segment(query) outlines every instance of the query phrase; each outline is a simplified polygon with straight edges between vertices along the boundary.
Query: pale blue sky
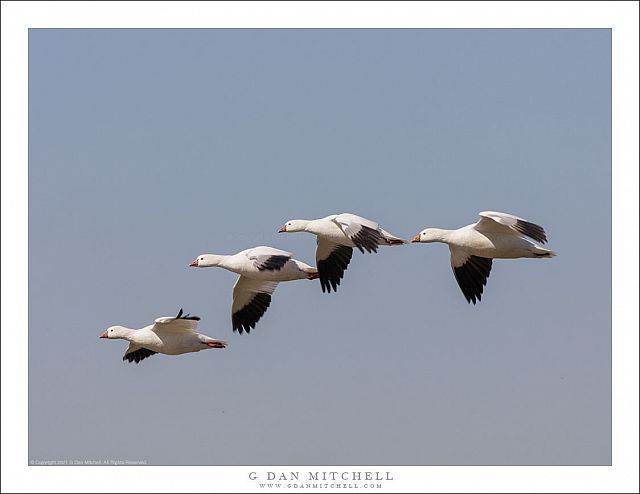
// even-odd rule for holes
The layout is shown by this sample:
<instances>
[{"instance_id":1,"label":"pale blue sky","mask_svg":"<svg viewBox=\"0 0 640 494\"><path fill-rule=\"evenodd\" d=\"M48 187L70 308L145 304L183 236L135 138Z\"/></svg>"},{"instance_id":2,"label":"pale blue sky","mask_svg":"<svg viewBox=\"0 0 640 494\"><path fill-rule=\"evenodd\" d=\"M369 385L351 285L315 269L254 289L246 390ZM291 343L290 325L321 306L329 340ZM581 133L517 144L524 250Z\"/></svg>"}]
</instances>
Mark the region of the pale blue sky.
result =
<instances>
[{"instance_id":1,"label":"pale blue sky","mask_svg":"<svg viewBox=\"0 0 640 494\"><path fill-rule=\"evenodd\" d=\"M610 464L611 209L610 30L30 30L29 41L29 459L143 459L156 464ZM200 253L231 253L263 243L288 250L301 260L313 263L315 239L308 234L276 235L284 220L350 211L378 221L391 233L408 238L427 226L454 228L476 221L478 210L512 212L544 226L557 259L496 261L481 304L468 306L452 276L447 248L439 245L409 245L366 256L356 252L337 294L322 294L318 282L299 281L280 285L270 308L251 335L231 334L231 292L235 274L186 267ZM160 315L172 315L180 307L202 317L201 332L228 340L228 349L174 357L157 355L136 366L120 361L126 342L98 340L97 334L114 323L140 328Z\"/></svg>"}]
</instances>

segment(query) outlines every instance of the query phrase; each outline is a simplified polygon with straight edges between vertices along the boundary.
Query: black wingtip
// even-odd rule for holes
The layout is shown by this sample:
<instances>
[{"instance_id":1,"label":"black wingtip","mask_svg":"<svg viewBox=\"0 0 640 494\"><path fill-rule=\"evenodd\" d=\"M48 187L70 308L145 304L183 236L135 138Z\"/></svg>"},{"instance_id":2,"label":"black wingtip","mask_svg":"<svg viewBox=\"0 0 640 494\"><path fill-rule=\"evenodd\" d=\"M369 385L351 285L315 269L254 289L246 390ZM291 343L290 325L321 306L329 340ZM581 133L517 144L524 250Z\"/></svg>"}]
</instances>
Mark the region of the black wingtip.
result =
<instances>
[{"instance_id":1,"label":"black wingtip","mask_svg":"<svg viewBox=\"0 0 640 494\"><path fill-rule=\"evenodd\" d=\"M262 263L257 265L257 269L260 271L278 271L282 269L290 259L290 256L278 255L274 255L269 257Z\"/></svg>"},{"instance_id":2,"label":"black wingtip","mask_svg":"<svg viewBox=\"0 0 640 494\"><path fill-rule=\"evenodd\" d=\"M240 324L242 325L237 325L233 327L233 332L237 332L241 335L245 333L248 334L250 334L251 327L249 326L244 325Z\"/></svg>"},{"instance_id":3,"label":"black wingtip","mask_svg":"<svg viewBox=\"0 0 640 494\"><path fill-rule=\"evenodd\" d=\"M327 258L323 260L317 260L317 269L323 292L327 293L336 292L352 257L353 248L345 246L336 246Z\"/></svg>"},{"instance_id":4,"label":"black wingtip","mask_svg":"<svg viewBox=\"0 0 640 494\"><path fill-rule=\"evenodd\" d=\"M543 244L547 243L547 237L544 228L539 225L523 220L517 220L514 228L520 233L529 237Z\"/></svg>"},{"instance_id":5,"label":"black wingtip","mask_svg":"<svg viewBox=\"0 0 640 494\"><path fill-rule=\"evenodd\" d=\"M234 313L232 313L232 326L233 330L243 334L243 332L250 333L251 329L255 329L257 323L263 316L271 304L271 294L262 292L257 292L249 303Z\"/></svg>"},{"instance_id":6,"label":"black wingtip","mask_svg":"<svg viewBox=\"0 0 640 494\"><path fill-rule=\"evenodd\" d=\"M184 312L182 308L181 307L175 319L189 320L193 320L198 321L201 319L199 316L193 316L188 313L184 314Z\"/></svg>"},{"instance_id":7,"label":"black wingtip","mask_svg":"<svg viewBox=\"0 0 640 494\"><path fill-rule=\"evenodd\" d=\"M361 225L359 231L354 235L349 237L354 244L361 252L376 253L382 236L380 231Z\"/></svg>"},{"instance_id":8,"label":"black wingtip","mask_svg":"<svg viewBox=\"0 0 640 494\"><path fill-rule=\"evenodd\" d=\"M122 359L123 361L127 361L130 363L135 362L137 365L141 361L148 357L156 354L157 352L150 350L146 348L141 348L135 351L124 355Z\"/></svg>"},{"instance_id":9,"label":"black wingtip","mask_svg":"<svg viewBox=\"0 0 640 494\"><path fill-rule=\"evenodd\" d=\"M484 258L471 255L463 265L453 268L455 278L467 302L475 304L481 301L483 290L486 285L492 266L492 260L489 258Z\"/></svg>"}]
</instances>

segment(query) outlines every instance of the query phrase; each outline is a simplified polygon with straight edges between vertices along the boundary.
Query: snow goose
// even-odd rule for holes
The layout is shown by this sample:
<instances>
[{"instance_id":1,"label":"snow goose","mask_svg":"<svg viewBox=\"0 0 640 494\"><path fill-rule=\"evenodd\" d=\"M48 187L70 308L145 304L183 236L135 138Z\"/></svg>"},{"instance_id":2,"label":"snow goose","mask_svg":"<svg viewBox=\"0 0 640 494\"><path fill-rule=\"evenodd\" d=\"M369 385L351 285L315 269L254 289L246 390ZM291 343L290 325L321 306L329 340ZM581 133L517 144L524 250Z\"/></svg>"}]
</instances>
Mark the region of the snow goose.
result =
<instances>
[{"instance_id":1,"label":"snow goose","mask_svg":"<svg viewBox=\"0 0 640 494\"><path fill-rule=\"evenodd\" d=\"M129 341L129 345L122 359L137 363L142 360L157 353L176 355L198 351L210 348L225 348L227 344L223 341L195 332L200 317L184 314L181 308L176 317L162 317L155 320L154 324L136 330L120 326L112 326L102 333L98 338L117 339L123 339Z\"/></svg>"},{"instance_id":2,"label":"snow goose","mask_svg":"<svg viewBox=\"0 0 640 494\"><path fill-rule=\"evenodd\" d=\"M454 230L447 230L432 228L425 229L413 238L412 242L428 243L439 242L448 244L451 255L451 263L454 275L467 301L475 303L480 300L492 267L492 259L537 258L549 258L557 255L553 251L543 248L524 238L525 236L544 244L547 240L545 232L542 227L518 217L504 213L487 211L479 213L480 220L476 223Z\"/></svg>"},{"instance_id":3,"label":"snow goose","mask_svg":"<svg viewBox=\"0 0 640 494\"><path fill-rule=\"evenodd\" d=\"M291 253L270 247L262 246L242 251L234 255L201 254L189 265L193 267L221 267L240 275L233 288L232 321L233 331L238 331L241 335L245 330L248 334L264 314L270 305L272 295L279 282L289 281L301 279L315 279L319 276L316 268L294 259Z\"/></svg>"},{"instance_id":4,"label":"snow goose","mask_svg":"<svg viewBox=\"0 0 640 494\"><path fill-rule=\"evenodd\" d=\"M352 257L353 247L357 247L362 252L377 252L378 246L383 245L400 245L408 242L400 238L395 237L379 227L377 223L359 216L349 213L335 214L321 219L311 220L289 220L278 232L309 232L317 235L316 263L323 293L326 292L336 291Z\"/></svg>"}]
</instances>

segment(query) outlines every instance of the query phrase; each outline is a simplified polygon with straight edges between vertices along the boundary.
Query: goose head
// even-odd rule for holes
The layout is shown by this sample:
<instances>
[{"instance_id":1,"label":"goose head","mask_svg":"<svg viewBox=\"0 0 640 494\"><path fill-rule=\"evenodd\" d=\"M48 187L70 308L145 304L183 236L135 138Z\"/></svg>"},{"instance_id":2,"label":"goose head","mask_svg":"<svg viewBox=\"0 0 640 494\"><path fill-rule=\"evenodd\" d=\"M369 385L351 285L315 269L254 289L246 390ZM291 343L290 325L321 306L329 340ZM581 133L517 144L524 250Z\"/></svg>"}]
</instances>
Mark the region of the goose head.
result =
<instances>
[{"instance_id":1,"label":"goose head","mask_svg":"<svg viewBox=\"0 0 640 494\"><path fill-rule=\"evenodd\" d=\"M303 220L291 220L286 222L284 226L283 225L277 233L290 232L300 232L305 231L309 221Z\"/></svg>"},{"instance_id":2,"label":"goose head","mask_svg":"<svg viewBox=\"0 0 640 494\"><path fill-rule=\"evenodd\" d=\"M201 254L188 265L191 267L209 267L218 266L220 262L220 256L215 255L211 254Z\"/></svg>"},{"instance_id":3,"label":"goose head","mask_svg":"<svg viewBox=\"0 0 640 494\"><path fill-rule=\"evenodd\" d=\"M115 339L124 339L127 334L128 334L129 330L121 326L112 326L98 336L100 338Z\"/></svg>"},{"instance_id":4,"label":"goose head","mask_svg":"<svg viewBox=\"0 0 640 494\"><path fill-rule=\"evenodd\" d=\"M437 242L441 241L441 230L433 228L428 228L423 230L414 237L411 241L413 243L428 243Z\"/></svg>"}]
</instances>

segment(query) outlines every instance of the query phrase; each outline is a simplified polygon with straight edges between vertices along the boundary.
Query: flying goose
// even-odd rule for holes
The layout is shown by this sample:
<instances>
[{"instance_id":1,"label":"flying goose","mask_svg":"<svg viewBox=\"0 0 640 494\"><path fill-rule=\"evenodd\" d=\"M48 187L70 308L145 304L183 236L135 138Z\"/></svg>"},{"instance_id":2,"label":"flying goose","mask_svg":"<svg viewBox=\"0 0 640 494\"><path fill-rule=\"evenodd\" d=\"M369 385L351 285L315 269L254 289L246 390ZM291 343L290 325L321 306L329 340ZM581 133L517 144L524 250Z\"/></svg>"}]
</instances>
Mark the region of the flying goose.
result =
<instances>
[{"instance_id":1,"label":"flying goose","mask_svg":"<svg viewBox=\"0 0 640 494\"><path fill-rule=\"evenodd\" d=\"M413 238L412 242L428 243L439 242L448 244L451 255L451 263L454 275L467 301L474 304L480 300L492 267L492 259L535 258L548 258L556 256L555 252L541 247L525 238L527 237L544 244L547 240L544 229L540 226L518 217L505 213L487 211L479 213L480 220L476 223L454 230L431 228L423 230Z\"/></svg>"},{"instance_id":2,"label":"flying goose","mask_svg":"<svg viewBox=\"0 0 640 494\"><path fill-rule=\"evenodd\" d=\"M272 295L279 282L306 279L312 280L318 278L318 272L315 268L293 258L291 253L263 245L242 251L234 255L201 254L189 266L202 268L209 267L221 267L240 275L233 288L232 321L233 331L238 331L241 335L245 330L248 334L264 314L270 305Z\"/></svg>"},{"instance_id":3,"label":"flying goose","mask_svg":"<svg viewBox=\"0 0 640 494\"><path fill-rule=\"evenodd\" d=\"M137 330L119 326L112 326L102 333L98 338L115 339L123 339L129 341L129 345L123 357L123 361L138 363L142 360L157 353L176 355L198 351L210 348L225 348L227 343L196 332L197 323L201 318L184 314L181 308L176 317L163 317L156 319L153 324Z\"/></svg>"},{"instance_id":4,"label":"flying goose","mask_svg":"<svg viewBox=\"0 0 640 494\"><path fill-rule=\"evenodd\" d=\"M408 242L400 238L395 237L379 227L377 223L359 216L349 213L335 214L321 219L311 220L289 220L278 232L308 232L317 235L316 263L323 293L326 292L336 291L352 257L353 247L357 247L362 252L377 252L378 246L383 245L400 245Z\"/></svg>"}]
</instances>

